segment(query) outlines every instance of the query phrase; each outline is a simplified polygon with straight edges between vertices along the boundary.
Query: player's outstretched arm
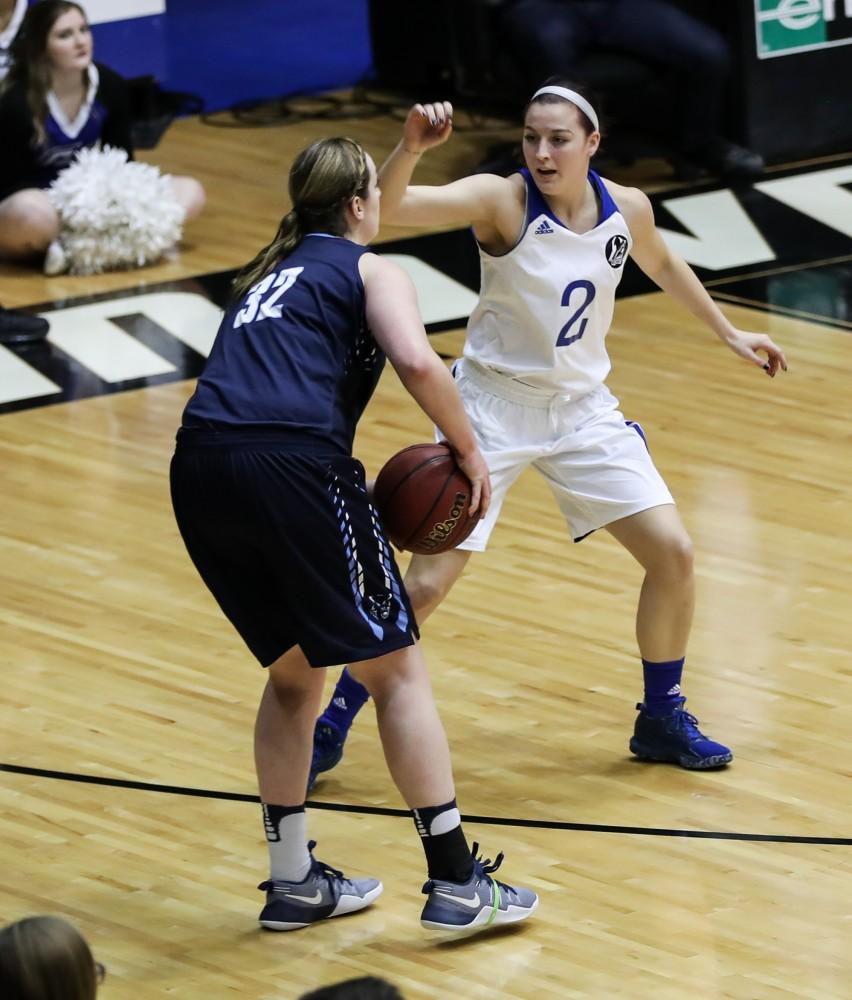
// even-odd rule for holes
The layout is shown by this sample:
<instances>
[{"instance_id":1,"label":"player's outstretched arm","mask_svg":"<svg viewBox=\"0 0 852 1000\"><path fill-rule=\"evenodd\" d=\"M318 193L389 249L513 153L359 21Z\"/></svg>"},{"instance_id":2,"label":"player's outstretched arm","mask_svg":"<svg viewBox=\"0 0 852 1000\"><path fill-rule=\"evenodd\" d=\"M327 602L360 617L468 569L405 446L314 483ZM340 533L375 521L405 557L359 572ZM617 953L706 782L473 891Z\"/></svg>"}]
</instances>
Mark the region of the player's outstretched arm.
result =
<instances>
[{"instance_id":1,"label":"player's outstretched arm","mask_svg":"<svg viewBox=\"0 0 852 1000\"><path fill-rule=\"evenodd\" d=\"M447 141L452 132L452 105L448 102L436 102L432 104L416 104L410 110L406 119L402 138L378 172L378 182L381 192L381 217L384 224L418 226L447 225L465 226L493 222L507 183L504 178L487 175L475 175L444 185L426 186L410 184L414 169L424 152Z\"/></svg>"},{"instance_id":2,"label":"player's outstretched arm","mask_svg":"<svg viewBox=\"0 0 852 1000\"><path fill-rule=\"evenodd\" d=\"M616 196L620 207L627 220L634 241L631 255L642 270L662 289L668 293L711 329L736 354L763 369L772 377L780 370L787 371L787 362L783 351L766 334L744 331L734 327L717 306L687 263L667 246L656 227L650 202L642 192L631 188L620 188Z\"/></svg>"},{"instance_id":3,"label":"player's outstretched arm","mask_svg":"<svg viewBox=\"0 0 852 1000\"><path fill-rule=\"evenodd\" d=\"M372 254L364 254L359 264L365 288L367 321L376 340L389 359L406 389L441 432L455 454L458 463L472 483L471 515L485 516L490 500L490 482L487 467L476 443L472 428L464 410L452 376L430 345L419 313L414 285L406 273L396 264Z\"/></svg>"}]
</instances>

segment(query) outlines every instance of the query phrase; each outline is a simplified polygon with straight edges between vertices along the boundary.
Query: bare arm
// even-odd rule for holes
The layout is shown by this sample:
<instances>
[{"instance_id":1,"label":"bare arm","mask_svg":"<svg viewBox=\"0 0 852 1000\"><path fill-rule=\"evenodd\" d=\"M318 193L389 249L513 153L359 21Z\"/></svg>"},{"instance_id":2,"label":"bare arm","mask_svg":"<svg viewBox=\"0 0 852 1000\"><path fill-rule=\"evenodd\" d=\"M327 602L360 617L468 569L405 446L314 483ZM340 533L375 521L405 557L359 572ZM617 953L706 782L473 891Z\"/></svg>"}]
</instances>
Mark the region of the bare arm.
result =
<instances>
[{"instance_id":1,"label":"bare arm","mask_svg":"<svg viewBox=\"0 0 852 1000\"><path fill-rule=\"evenodd\" d=\"M396 264L371 254L364 254L359 265L366 293L367 320L376 340L387 356L407 390L426 414L438 427L455 454L458 463L472 483L471 514L485 515L490 501L490 482L486 465L476 443L473 431L464 410L452 376L430 345L419 313L414 286L407 274Z\"/></svg>"},{"instance_id":2,"label":"bare arm","mask_svg":"<svg viewBox=\"0 0 852 1000\"><path fill-rule=\"evenodd\" d=\"M377 179L382 193L381 209L382 221L394 225L428 226L433 225L451 225L483 227L500 229L499 218L505 207L515 204L510 181L495 175L473 175L445 185L435 186L409 185L415 166L424 152L447 141L452 132L452 106L448 101L431 104L416 104L408 113L401 140L380 169ZM514 219L508 226L514 236Z\"/></svg>"},{"instance_id":3,"label":"bare arm","mask_svg":"<svg viewBox=\"0 0 852 1000\"><path fill-rule=\"evenodd\" d=\"M779 369L787 371L787 364L783 351L766 335L739 330L731 324L712 299L688 264L667 246L656 227L650 202L644 194L635 188L620 188L617 195L619 206L626 218L634 241L631 255L644 273L706 325L738 355L763 368L773 378Z\"/></svg>"}]
</instances>

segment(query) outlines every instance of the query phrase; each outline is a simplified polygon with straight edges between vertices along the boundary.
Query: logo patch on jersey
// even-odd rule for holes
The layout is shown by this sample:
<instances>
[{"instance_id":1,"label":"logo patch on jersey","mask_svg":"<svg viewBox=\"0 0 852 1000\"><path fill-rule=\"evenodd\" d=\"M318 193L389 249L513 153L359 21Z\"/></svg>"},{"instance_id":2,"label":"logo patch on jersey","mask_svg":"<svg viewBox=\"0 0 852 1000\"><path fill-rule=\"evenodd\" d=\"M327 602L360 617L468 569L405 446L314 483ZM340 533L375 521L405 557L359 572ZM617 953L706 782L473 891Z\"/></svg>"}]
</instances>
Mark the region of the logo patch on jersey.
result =
<instances>
[{"instance_id":1,"label":"logo patch on jersey","mask_svg":"<svg viewBox=\"0 0 852 1000\"><path fill-rule=\"evenodd\" d=\"M628 250L628 239L623 235L619 234L610 238L606 245L605 254L608 264L614 269L622 266L626 258Z\"/></svg>"},{"instance_id":2,"label":"logo patch on jersey","mask_svg":"<svg viewBox=\"0 0 852 1000\"><path fill-rule=\"evenodd\" d=\"M538 226L534 231L534 235L552 234L554 230L545 218Z\"/></svg>"}]
</instances>

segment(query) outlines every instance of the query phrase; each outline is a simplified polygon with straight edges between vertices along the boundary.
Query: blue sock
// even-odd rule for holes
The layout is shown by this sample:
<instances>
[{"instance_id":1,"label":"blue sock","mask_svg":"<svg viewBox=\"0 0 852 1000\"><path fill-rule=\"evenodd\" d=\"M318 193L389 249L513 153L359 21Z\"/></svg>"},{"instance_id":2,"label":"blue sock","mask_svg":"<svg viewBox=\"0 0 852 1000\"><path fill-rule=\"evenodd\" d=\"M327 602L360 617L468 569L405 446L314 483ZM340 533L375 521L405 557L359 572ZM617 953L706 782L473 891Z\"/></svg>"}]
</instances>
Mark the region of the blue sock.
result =
<instances>
[{"instance_id":1,"label":"blue sock","mask_svg":"<svg viewBox=\"0 0 852 1000\"><path fill-rule=\"evenodd\" d=\"M342 737L346 736L357 714L369 698L369 694L366 688L362 685L344 668L338 681L331 699L319 720L335 727Z\"/></svg>"},{"instance_id":2,"label":"blue sock","mask_svg":"<svg viewBox=\"0 0 852 1000\"><path fill-rule=\"evenodd\" d=\"M642 659L644 679L644 704L648 715L657 716L669 714L679 704L682 697L680 684L685 657L677 660L661 662L650 662Z\"/></svg>"}]
</instances>

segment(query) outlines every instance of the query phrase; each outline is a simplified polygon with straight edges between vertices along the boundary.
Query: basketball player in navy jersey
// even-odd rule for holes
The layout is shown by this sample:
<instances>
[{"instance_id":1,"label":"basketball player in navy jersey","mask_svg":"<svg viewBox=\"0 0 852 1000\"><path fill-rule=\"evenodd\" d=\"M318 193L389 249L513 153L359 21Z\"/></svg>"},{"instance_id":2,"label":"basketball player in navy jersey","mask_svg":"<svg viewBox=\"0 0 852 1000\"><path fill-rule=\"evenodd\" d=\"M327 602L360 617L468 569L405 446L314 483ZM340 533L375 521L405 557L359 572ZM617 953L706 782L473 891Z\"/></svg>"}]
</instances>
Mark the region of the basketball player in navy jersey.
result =
<instances>
[{"instance_id":1,"label":"basketball player in navy jersey","mask_svg":"<svg viewBox=\"0 0 852 1000\"><path fill-rule=\"evenodd\" d=\"M783 353L767 335L736 330L720 311L685 262L667 247L655 226L650 202L641 191L603 180L589 166L600 140L597 113L584 96L557 79L536 92L526 109L523 136L525 169L506 178L481 173L443 186L408 186L422 152L447 140L452 129L450 104L416 105L407 116L402 139L381 170L385 221L407 225L471 225L479 247L482 279L479 301L469 320L464 355L454 375L492 477L493 495L487 515L460 548L435 556L414 556L405 580L420 623L438 606L462 572L471 552L484 550L509 486L530 464L545 476L575 541L605 527L645 569L635 626L644 674L644 692L629 749L640 759L676 763L688 769L716 769L732 761L731 750L701 734L695 717L684 709L681 680L694 603L692 546L667 487L654 466L639 427L624 419L604 381L611 367L604 341L613 315L615 293L628 253L649 277L694 314L736 354L773 376L787 365ZM338 763L350 724L367 694L345 670L329 706L317 722L311 778Z\"/></svg>"},{"instance_id":2,"label":"basketball player in navy jersey","mask_svg":"<svg viewBox=\"0 0 852 1000\"><path fill-rule=\"evenodd\" d=\"M311 739L322 692L325 666L346 662L375 700L380 734L391 775L412 812L426 853L429 877L421 923L437 930L467 929L526 919L538 905L535 893L496 882L491 876L498 863L475 859L462 833L446 739L431 692L414 616L391 550L366 491L363 466L351 456L355 427L377 383L387 354L408 391L439 428L473 484L472 508L486 513L490 495L488 472L450 375L427 341L411 281L398 266L366 250L379 229L379 193L373 161L350 139L317 140L295 159L290 176L291 212L283 219L274 241L259 253L235 283L235 301L224 317L204 371L184 412L171 472L173 505L181 534L202 579L269 676L256 720L255 757L270 859L270 879L261 885L268 897L259 922L268 929L287 930L363 908L380 894L383 885L374 879L350 879L314 858L306 833L305 792L311 759Z\"/></svg>"}]
</instances>

